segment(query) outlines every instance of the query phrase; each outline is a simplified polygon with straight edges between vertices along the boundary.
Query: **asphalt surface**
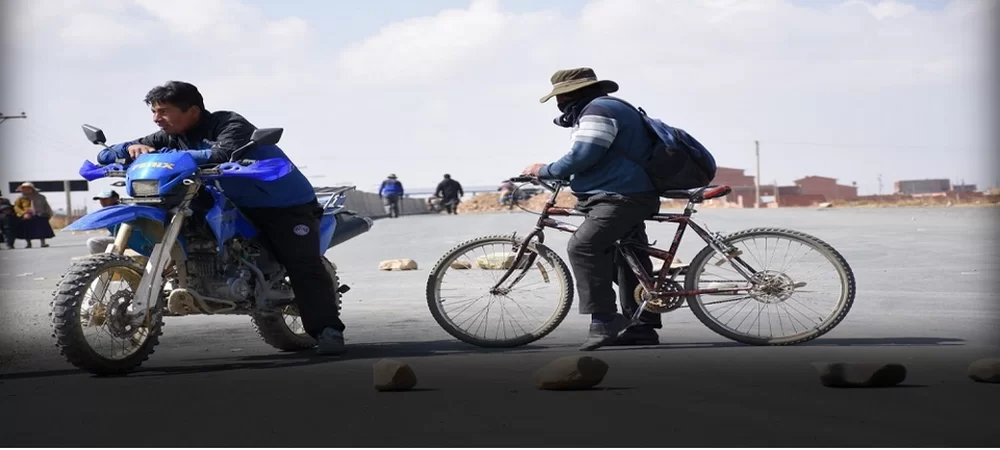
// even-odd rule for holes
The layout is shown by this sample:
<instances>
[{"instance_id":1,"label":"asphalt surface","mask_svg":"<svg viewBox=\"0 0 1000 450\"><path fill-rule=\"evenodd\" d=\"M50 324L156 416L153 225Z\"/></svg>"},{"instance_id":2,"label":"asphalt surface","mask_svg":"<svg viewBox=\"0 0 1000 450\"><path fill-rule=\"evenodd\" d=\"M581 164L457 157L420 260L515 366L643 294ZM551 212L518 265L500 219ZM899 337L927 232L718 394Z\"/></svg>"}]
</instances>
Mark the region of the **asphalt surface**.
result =
<instances>
[{"instance_id":1,"label":"asphalt surface","mask_svg":"<svg viewBox=\"0 0 1000 450\"><path fill-rule=\"evenodd\" d=\"M998 208L940 208L936 209L824 210L704 210L695 217L714 231L731 232L760 225L795 229L823 238L845 256L857 277L858 296L845 321L819 340L790 347L753 347L731 342L711 332L685 308L665 315L660 346L608 348L589 353L611 365L606 378L594 391L557 392L536 390L530 377L537 368L561 356L574 355L590 321L573 307L567 320L547 338L517 349L487 350L467 345L446 334L431 318L423 292L428 273L438 258L457 243L479 235L529 232L535 218L525 213L411 217L378 221L372 231L327 253L351 289L344 300L349 355L331 358L275 352L256 336L245 316L167 318L160 346L139 371L126 377L100 378L78 371L63 360L54 347L47 315L51 292L73 257L85 254L85 236L60 233L47 249L0 251L0 438L5 446L390 446L1000 446L996 417L1000 385L971 382L965 368L978 358L999 357L997 276ZM909 373L903 385L884 389L835 389L822 386L811 363L822 361L867 361L905 364ZM372 389L372 364L382 357L407 361L420 379L414 392L384 393ZM420 266L415 272L379 272L380 260L412 257ZM654 225L649 232L663 247L669 244L674 225ZM702 245L693 234L686 237L679 257L688 261ZM546 242L565 258L566 235L550 230Z\"/></svg>"}]
</instances>

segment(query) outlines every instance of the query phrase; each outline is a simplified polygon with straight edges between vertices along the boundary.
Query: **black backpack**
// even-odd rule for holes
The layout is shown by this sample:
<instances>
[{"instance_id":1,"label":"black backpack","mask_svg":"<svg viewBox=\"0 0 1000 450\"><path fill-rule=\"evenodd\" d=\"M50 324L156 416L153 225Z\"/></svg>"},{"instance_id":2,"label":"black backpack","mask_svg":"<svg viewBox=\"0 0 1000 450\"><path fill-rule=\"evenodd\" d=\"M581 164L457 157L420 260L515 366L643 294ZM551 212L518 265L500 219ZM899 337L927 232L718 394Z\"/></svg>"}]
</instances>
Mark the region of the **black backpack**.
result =
<instances>
[{"instance_id":1,"label":"black backpack","mask_svg":"<svg viewBox=\"0 0 1000 450\"><path fill-rule=\"evenodd\" d=\"M635 107L624 100L609 96L607 98L621 102L640 114L647 130L656 145L649 160L645 161L637 161L626 154L623 156L644 168L657 190L661 193L668 190L686 190L708 186L715 177L717 170L715 158L702 144L682 129L672 127L657 119L649 117L643 109Z\"/></svg>"}]
</instances>

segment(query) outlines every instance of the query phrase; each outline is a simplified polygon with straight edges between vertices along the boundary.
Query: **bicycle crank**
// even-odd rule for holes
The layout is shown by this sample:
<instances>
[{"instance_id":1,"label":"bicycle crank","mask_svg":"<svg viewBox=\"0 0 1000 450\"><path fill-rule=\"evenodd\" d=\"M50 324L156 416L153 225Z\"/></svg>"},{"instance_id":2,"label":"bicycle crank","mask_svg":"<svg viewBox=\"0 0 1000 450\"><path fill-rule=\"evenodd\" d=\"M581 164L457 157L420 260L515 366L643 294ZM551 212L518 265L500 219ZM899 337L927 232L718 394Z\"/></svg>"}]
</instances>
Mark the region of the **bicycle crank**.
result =
<instances>
[{"instance_id":1,"label":"bicycle crank","mask_svg":"<svg viewBox=\"0 0 1000 450\"><path fill-rule=\"evenodd\" d=\"M678 292L682 290L679 283L668 281L662 292L649 293L640 283L634 291L634 298L637 304L641 306L645 311L656 314L664 314L675 310L681 307L685 302L686 298L682 296L670 295L671 292Z\"/></svg>"}]
</instances>

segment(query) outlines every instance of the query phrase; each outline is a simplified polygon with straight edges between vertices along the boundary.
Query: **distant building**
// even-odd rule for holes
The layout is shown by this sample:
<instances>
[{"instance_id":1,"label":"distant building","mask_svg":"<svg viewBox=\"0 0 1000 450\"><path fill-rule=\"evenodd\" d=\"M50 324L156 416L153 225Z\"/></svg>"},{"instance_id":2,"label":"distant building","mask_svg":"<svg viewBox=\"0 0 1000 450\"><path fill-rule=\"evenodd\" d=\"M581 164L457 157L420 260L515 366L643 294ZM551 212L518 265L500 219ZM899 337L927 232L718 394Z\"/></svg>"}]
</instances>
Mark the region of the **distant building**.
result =
<instances>
[{"instance_id":1,"label":"distant building","mask_svg":"<svg viewBox=\"0 0 1000 450\"><path fill-rule=\"evenodd\" d=\"M952 186L952 190L956 192L978 192L977 185L973 184L965 184L961 185L956 185Z\"/></svg>"},{"instance_id":2,"label":"distant building","mask_svg":"<svg viewBox=\"0 0 1000 450\"><path fill-rule=\"evenodd\" d=\"M856 185L849 186L837 184L837 179L833 178L818 176L807 176L794 182L799 189L797 195L814 196L823 196L826 201L843 200L854 200L858 197Z\"/></svg>"},{"instance_id":3,"label":"distant building","mask_svg":"<svg viewBox=\"0 0 1000 450\"><path fill-rule=\"evenodd\" d=\"M753 207L755 192L755 177L746 175L745 170L741 169L722 167L718 167L714 178L711 183L713 185L725 185L732 188L732 192L725 197L725 202L735 203L739 203L742 196L743 207Z\"/></svg>"},{"instance_id":4,"label":"distant building","mask_svg":"<svg viewBox=\"0 0 1000 450\"><path fill-rule=\"evenodd\" d=\"M915 195L930 194L945 193L951 190L951 184L949 179L924 179L922 180L902 180L894 183L895 190L895 194L906 195Z\"/></svg>"}]
</instances>

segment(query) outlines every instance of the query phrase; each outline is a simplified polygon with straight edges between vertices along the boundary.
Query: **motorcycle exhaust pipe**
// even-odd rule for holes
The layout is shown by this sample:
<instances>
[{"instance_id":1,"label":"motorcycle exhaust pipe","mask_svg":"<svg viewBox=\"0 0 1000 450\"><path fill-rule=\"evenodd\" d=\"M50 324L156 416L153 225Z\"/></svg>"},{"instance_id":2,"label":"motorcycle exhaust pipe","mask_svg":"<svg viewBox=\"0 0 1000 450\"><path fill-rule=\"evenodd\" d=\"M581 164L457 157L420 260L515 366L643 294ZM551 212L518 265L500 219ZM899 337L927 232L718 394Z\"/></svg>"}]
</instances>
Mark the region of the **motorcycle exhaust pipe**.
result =
<instances>
[{"instance_id":1,"label":"motorcycle exhaust pipe","mask_svg":"<svg viewBox=\"0 0 1000 450\"><path fill-rule=\"evenodd\" d=\"M361 216L342 214L338 214L336 218L337 222L336 228L332 236L331 241L328 246L328 249L354 238L369 231L374 223L371 218Z\"/></svg>"}]
</instances>

